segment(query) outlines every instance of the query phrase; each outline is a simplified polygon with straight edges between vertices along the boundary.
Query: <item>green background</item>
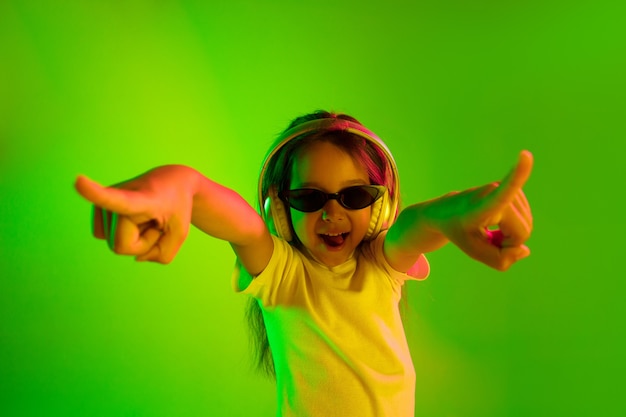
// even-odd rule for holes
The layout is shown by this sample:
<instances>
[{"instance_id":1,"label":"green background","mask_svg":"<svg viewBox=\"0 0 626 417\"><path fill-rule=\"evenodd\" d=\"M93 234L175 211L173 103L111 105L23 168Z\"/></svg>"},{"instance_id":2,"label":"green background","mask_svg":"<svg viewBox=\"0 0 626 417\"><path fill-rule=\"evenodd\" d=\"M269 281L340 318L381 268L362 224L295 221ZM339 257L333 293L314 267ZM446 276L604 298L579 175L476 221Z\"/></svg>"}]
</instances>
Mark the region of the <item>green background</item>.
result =
<instances>
[{"instance_id":1,"label":"green background","mask_svg":"<svg viewBox=\"0 0 626 417\"><path fill-rule=\"evenodd\" d=\"M0 11L0 416L272 416L275 410L273 384L252 373L243 317L244 299L231 291L230 276L234 259L228 245L193 230L175 261L168 266L135 263L131 258L116 256L90 234L90 206L73 191L74 176L82 173L109 185L166 163L188 164L254 202L259 163L273 138L295 116L321 107L351 113L385 140L398 160L405 204L500 179L512 167L521 148L532 150L537 164L525 190L534 210L535 230L529 244L533 255L502 274L472 260L450 245L431 255L431 278L408 286L407 329L417 373L416 416L625 416L624 274L619 267L626 230L622 205L624 189L625 53L624 6L600 2L393 1L379 2L340 0L334 2L284 1L3 1Z\"/></svg>"}]
</instances>

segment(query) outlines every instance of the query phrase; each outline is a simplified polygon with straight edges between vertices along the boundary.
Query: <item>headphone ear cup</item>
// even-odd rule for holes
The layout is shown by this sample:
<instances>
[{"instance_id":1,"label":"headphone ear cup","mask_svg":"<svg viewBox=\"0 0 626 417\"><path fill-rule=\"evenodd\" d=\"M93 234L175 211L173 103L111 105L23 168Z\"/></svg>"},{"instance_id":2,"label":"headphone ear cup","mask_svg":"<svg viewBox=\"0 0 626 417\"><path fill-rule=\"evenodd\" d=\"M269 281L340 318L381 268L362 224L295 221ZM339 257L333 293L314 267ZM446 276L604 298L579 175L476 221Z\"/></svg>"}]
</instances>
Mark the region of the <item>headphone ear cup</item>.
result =
<instances>
[{"instance_id":1,"label":"headphone ear cup","mask_svg":"<svg viewBox=\"0 0 626 417\"><path fill-rule=\"evenodd\" d=\"M266 223L271 232L284 239L285 241L289 242L293 239L290 224L283 201L279 198L274 187L271 187L270 189L264 205Z\"/></svg>"},{"instance_id":2,"label":"headphone ear cup","mask_svg":"<svg viewBox=\"0 0 626 417\"><path fill-rule=\"evenodd\" d=\"M372 212L368 229L364 238L366 240L374 239L383 229L387 227L392 215L391 211L391 207L388 190L387 192L386 190L382 197L372 205Z\"/></svg>"}]
</instances>

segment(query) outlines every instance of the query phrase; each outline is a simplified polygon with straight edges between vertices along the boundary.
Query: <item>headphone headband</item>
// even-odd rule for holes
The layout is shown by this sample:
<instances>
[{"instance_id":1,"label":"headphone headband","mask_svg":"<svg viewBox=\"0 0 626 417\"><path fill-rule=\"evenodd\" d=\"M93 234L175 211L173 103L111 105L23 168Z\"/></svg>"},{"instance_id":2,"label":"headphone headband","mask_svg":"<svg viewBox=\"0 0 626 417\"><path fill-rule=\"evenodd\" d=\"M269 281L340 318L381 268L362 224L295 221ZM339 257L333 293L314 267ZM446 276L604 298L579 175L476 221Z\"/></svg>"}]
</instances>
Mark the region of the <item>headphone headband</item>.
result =
<instances>
[{"instance_id":1,"label":"headphone headband","mask_svg":"<svg viewBox=\"0 0 626 417\"><path fill-rule=\"evenodd\" d=\"M352 133L364 138L382 151L389 163L392 173L394 183L394 214L397 207L397 197L399 190L399 178L395 161L390 151L385 144L376 134L359 124L348 120L336 118L324 118L306 122L296 126L286 131L276 139L276 144L266 157L263 163L259 177L259 183L258 192L259 202L262 208L264 200L267 196L263 196L262 186L263 180L267 167L272 159L288 142L297 137L307 133L321 132L344 131ZM264 210L261 210L262 217L265 217Z\"/></svg>"},{"instance_id":2,"label":"headphone headband","mask_svg":"<svg viewBox=\"0 0 626 417\"><path fill-rule=\"evenodd\" d=\"M275 140L276 144L267 155L263 163L259 177L258 192L261 216L271 230L279 236L288 241L292 240L291 227L288 220L288 215L286 211L290 209L284 206L276 194L278 190L270 188L267 195L263 195L263 186L265 174L268 166L277 153L290 141L305 134L309 133L341 131L348 132L363 138L383 154L387 162L388 170L384 176L388 176L390 171L393 192L387 191L381 200L373 206L372 216L365 239L370 239L376 236L383 228L388 227L394 222L397 211L399 198L399 180L396 163L391 153L382 140L372 132L359 124L348 120L336 118L325 118L310 121L300 124L286 131Z\"/></svg>"}]
</instances>

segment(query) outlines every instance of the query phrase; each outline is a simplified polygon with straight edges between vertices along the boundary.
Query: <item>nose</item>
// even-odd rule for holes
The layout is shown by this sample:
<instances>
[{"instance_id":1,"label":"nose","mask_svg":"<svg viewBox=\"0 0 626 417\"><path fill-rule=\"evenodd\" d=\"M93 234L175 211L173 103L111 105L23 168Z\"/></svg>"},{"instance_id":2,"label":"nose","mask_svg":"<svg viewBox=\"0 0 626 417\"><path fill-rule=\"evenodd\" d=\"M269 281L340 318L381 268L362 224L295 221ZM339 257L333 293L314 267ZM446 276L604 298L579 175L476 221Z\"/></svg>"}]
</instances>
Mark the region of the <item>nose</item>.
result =
<instances>
[{"instance_id":1,"label":"nose","mask_svg":"<svg viewBox=\"0 0 626 417\"><path fill-rule=\"evenodd\" d=\"M331 199L326 202L323 208L322 215L322 219L325 221L334 221L343 220L344 214L344 210L337 200Z\"/></svg>"}]
</instances>

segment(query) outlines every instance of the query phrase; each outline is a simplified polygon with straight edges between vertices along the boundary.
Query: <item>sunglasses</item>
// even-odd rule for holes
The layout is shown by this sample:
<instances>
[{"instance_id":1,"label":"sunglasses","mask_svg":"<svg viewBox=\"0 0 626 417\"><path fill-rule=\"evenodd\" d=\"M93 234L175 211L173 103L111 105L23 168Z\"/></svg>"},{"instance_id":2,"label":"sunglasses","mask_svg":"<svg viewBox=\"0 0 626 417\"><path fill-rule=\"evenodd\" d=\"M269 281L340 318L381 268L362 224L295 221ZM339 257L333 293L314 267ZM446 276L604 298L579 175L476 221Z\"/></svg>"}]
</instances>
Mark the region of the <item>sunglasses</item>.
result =
<instances>
[{"instance_id":1,"label":"sunglasses","mask_svg":"<svg viewBox=\"0 0 626 417\"><path fill-rule=\"evenodd\" d=\"M342 207L351 210L356 210L366 208L382 197L386 190L386 187L379 185L360 185L345 188L336 193L326 193L320 190L311 188L296 189L285 191L279 194L280 198L287 202L290 207L302 212L314 212L322 209L328 200L337 200Z\"/></svg>"}]
</instances>

